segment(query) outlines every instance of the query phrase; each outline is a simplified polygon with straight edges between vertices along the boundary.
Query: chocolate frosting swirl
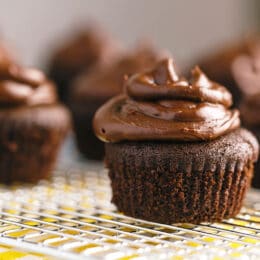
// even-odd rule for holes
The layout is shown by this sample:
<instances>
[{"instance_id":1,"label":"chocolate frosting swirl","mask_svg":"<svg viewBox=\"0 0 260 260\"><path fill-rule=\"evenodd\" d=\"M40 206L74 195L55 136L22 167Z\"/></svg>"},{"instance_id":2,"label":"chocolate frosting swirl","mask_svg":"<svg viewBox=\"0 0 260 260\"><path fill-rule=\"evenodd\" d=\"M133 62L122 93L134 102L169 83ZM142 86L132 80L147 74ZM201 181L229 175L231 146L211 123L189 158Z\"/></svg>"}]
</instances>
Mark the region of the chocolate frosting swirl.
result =
<instances>
[{"instance_id":1,"label":"chocolate frosting swirl","mask_svg":"<svg viewBox=\"0 0 260 260\"><path fill-rule=\"evenodd\" d=\"M94 128L97 136L102 140L106 142L117 142L125 140L164 140L187 141L196 141L211 140L216 138L235 129L240 125L239 111L229 109L232 104L232 97L226 88L214 82L210 81L197 66L192 72L192 77L189 81L186 79L178 76L172 59L167 59L160 62L154 70L144 73L134 75L127 80L125 84L125 94L117 96L109 101L98 110L94 119Z\"/></svg>"},{"instance_id":2,"label":"chocolate frosting swirl","mask_svg":"<svg viewBox=\"0 0 260 260\"><path fill-rule=\"evenodd\" d=\"M11 106L28 105L28 106L44 104L51 104L56 102L56 96L55 89L52 83L46 79L45 75L41 72L35 69L25 68L13 63L14 64L0 64L0 106Z\"/></svg>"}]
</instances>

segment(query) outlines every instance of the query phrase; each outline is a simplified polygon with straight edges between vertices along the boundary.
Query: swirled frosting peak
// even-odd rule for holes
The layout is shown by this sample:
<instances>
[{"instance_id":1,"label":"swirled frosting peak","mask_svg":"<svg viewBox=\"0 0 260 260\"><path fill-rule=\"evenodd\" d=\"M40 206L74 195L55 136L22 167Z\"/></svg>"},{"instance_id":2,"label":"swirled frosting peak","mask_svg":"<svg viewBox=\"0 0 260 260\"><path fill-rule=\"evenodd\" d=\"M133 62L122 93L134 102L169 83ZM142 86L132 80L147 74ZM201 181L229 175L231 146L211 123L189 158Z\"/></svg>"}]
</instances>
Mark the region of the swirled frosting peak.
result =
<instances>
[{"instance_id":1,"label":"swirled frosting peak","mask_svg":"<svg viewBox=\"0 0 260 260\"><path fill-rule=\"evenodd\" d=\"M35 105L56 103L56 96L55 89L52 83L48 81L44 74L40 71L35 69L22 67L16 64L0 64L0 105L3 106Z\"/></svg>"},{"instance_id":2,"label":"swirled frosting peak","mask_svg":"<svg viewBox=\"0 0 260 260\"><path fill-rule=\"evenodd\" d=\"M187 141L201 141L214 139L235 129L240 125L239 111L229 109L232 104L232 97L226 88L208 79L206 75L196 66L192 71L192 75L190 80L180 77L177 72L172 59L165 59L157 64L157 66L151 71L134 75L125 82L125 94L120 95L115 97L102 106L97 112L94 119L94 128L97 136L102 140L106 142L117 142L125 140L164 140Z\"/></svg>"}]
</instances>

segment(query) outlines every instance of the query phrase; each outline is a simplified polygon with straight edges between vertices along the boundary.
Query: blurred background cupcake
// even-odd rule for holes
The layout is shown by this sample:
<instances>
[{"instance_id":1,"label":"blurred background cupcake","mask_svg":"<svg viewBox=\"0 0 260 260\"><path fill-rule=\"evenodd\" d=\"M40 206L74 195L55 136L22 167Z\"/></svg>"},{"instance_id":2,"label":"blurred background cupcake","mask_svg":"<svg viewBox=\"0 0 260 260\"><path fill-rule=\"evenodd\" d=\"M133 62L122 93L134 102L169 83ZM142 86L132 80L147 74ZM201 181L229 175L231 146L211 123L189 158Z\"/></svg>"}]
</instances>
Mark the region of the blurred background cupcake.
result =
<instances>
[{"instance_id":1,"label":"blurred background cupcake","mask_svg":"<svg viewBox=\"0 0 260 260\"><path fill-rule=\"evenodd\" d=\"M234 98L234 103L236 107L240 103L242 93L235 80L231 70L233 62L238 56L243 55L249 55L253 53L260 48L260 35L257 33L251 34L247 36L243 37L237 41L227 43L206 57L199 59L197 63L200 64L201 68L215 81L219 82L227 87L231 92Z\"/></svg>"},{"instance_id":2,"label":"blurred background cupcake","mask_svg":"<svg viewBox=\"0 0 260 260\"><path fill-rule=\"evenodd\" d=\"M61 44L53 54L49 64L48 71L50 78L56 82L60 99L66 103L68 96L68 87L73 79L82 72L87 73L95 66L99 64L103 64L111 62L111 61L119 50L119 44L104 30L99 25L91 23L84 27L78 28L75 32L66 39Z\"/></svg>"},{"instance_id":3,"label":"blurred background cupcake","mask_svg":"<svg viewBox=\"0 0 260 260\"><path fill-rule=\"evenodd\" d=\"M241 103L240 107L242 120L244 125L248 128L257 136L258 140L260 140L260 77L260 46L248 55L241 55L235 59L232 65L232 74L238 85L240 89L242 94ZM255 174L252 183L255 188L260 188L260 162L258 162L256 166Z\"/></svg>"},{"instance_id":4,"label":"blurred background cupcake","mask_svg":"<svg viewBox=\"0 0 260 260\"><path fill-rule=\"evenodd\" d=\"M55 87L52 82L48 80L42 72L38 70L21 66L11 62L2 62L0 61L0 159L0 183L10 183L18 181L27 182L35 182L50 177L53 169L55 165L59 150L67 134L70 127L70 115L66 108L58 102Z\"/></svg>"}]
</instances>

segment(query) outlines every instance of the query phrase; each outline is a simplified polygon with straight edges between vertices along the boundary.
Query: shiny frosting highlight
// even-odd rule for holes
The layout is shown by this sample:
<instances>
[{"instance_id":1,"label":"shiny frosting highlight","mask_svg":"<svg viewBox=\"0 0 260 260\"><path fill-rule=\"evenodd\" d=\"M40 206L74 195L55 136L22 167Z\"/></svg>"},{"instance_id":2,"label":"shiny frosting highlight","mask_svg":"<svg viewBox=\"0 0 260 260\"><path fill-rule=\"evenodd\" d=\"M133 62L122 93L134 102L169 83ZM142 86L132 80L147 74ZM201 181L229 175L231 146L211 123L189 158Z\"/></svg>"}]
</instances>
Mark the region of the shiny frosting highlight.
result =
<instances>
[{"instance_id":1,"label":"shiny frosting highlight","mask_svg":"<svg viewBox=\"0 0 260 260\"><path fill-rule=\"evenodd\" d=\"M155 69L146 73L136 74L129 78L125 84L125 94L117 96L109 101L98 110L94 119L94 128L97 136L102 140L106 142L118 142L126 140L164 140L187 141L201 141L214 139L235 129L240 125L239 111L229 109L232 104L232 97L226 88L214 82L210 81L197 66L192 72L192 76L191 80L179 77L177 73L172 59L165 59L159 63Z\"/></svg>"},{"instance_id":2,"label":"shiny frosting highlight","mask_svg":"<svg viewBox=\"0 0 260 260\"><path fill-rule=\"evenodd\" d=\"M27 68L22 67L16 64L0 64L0 106L11 106L28 105L28 106L44 104L51 104L56 102L56 94L55 89L52 83L48 81L43 73L35 69Z\"/></svg>"}]
</instances>

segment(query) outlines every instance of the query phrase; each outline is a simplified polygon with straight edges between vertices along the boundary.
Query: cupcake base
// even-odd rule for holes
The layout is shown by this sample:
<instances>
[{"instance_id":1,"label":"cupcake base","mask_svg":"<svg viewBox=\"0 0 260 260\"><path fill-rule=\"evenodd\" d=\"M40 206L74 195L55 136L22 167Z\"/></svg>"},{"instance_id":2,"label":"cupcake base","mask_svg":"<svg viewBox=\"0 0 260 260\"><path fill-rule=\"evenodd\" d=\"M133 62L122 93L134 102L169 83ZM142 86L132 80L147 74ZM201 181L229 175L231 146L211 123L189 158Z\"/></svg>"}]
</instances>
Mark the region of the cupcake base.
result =
<instances>
[{"instance_id":1,"label":"cupcake base","mask_svg":"<svg viewBox=\"0 0 260 260\"><path fill-rule=\"evenodd\" d=\"M6 109L0 113L0 182L8 184L14 182L30 182L34 183L41 179L45 179L49 177L54 166L59 149L69 128L69 115L66 109L58 105L52 105L50 106L29 107L13 109Z\"/></svg>"},{"instance_id":2,"label":"cupcake base","mask_svg":"<svg viewBox=\"0 0 260 260\"><path fill-rule=\"evenodd\" d=\"M134 142L110 143L106 144L106 155L105 159L111 181L113 194L112 202L117 206L118 210L130 216L134 217L167 224L182 222L198 223L220 221L224 218L234 217L241 208L245 193L251 182L253 171L253 164L256 159L258 146L255 138L247 130L239 129L214 141L197 143L143 142Z\"/></svg>"}]
</instances>

